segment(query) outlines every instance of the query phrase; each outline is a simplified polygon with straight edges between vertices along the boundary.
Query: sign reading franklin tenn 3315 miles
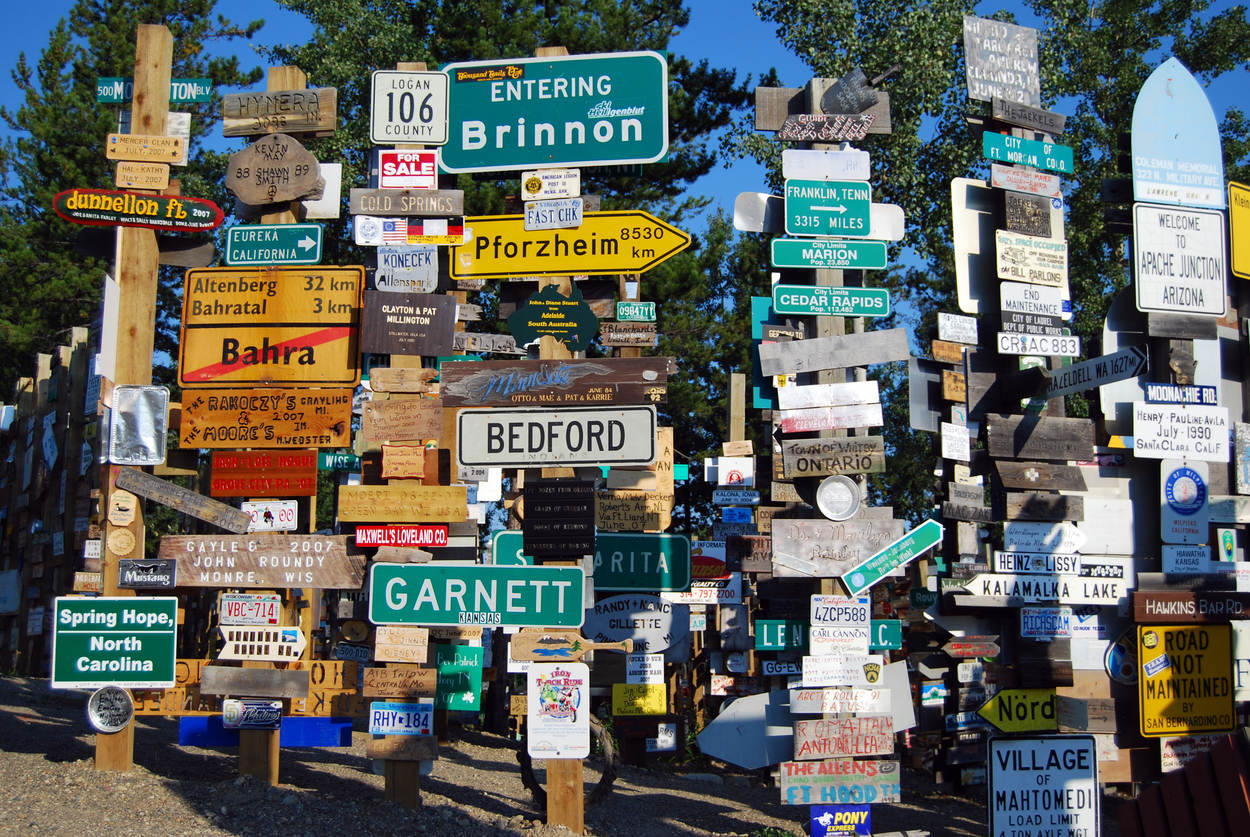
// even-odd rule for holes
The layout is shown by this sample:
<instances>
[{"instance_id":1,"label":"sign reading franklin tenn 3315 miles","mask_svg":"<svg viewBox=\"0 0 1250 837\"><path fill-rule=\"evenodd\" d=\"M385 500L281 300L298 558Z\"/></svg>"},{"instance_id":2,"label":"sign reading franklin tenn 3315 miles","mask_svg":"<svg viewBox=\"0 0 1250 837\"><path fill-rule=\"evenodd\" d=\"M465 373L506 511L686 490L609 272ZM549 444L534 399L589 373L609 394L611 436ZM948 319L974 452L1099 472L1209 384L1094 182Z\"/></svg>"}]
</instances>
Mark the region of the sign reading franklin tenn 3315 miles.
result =
<instances>
[{"instance_id":1,"label":"sign reading franklin tenn 3315 miles","mask_svg":"<svg viewBox=\"0 0 1250 837\"><path fill-rule=\"evenodd\" d=\"M441 152L441 168L451 172L518 170L527 168L656 162L668 152L668 84L666 59L654 51L614 53L451 63L442 68L449 76L449 137Z\"/></svg>"},{"instance_id":2,"label":"sign reading franklin tenn 3315 miles","mask_svg":"<svg viewBox=\"0 0 1250 837\"><path fill-rule=\"evenodd\" d=\"M185 279L178 379L182 387L284 385L354 386L359 381L358 338L364 271L360 266L269 269L243 267L190 269Z\"/></svg>"}]
</instances>

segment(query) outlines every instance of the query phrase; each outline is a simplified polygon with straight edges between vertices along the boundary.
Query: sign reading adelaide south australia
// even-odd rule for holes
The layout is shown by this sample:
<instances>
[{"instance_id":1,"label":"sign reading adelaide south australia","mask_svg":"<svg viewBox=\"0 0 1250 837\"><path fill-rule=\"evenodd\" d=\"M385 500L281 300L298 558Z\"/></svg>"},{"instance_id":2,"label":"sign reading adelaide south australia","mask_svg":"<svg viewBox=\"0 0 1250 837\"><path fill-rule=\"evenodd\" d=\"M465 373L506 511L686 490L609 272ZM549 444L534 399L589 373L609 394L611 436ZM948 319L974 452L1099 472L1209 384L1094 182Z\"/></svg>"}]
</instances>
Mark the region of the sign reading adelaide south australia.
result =
<instances>
[{"instance_id":1,"label":"sign reading adelaide south australia","mask_svg":"<svg viewBox=\"0 0 1250 837\"><path fill-rule=\"evenodd\" d=\"M1226 272L1224 219L1221 211L1185 209L1139 203L1134 205L1133 242L1137 309L1144 312L1224 315L1226 302L1225 279Z\"/></svg>"},{"instance_id":2,"label":"sign reading adelaide south australia","mask_svg":"<svg viewBox=\"0 0 1250 837\"><path fill-rule=\"evenodd\" d=\"M1093 837L1101 833L1100 801L1101 795L1097 773L1097 752L1094 735L1025 738L992 738L989 743L989 834L993 837L1053 837L1057 835L1082 835Z\"/></svg>"},{"instance_id":3,"label":"sign reading adelaide south australia","mask_svg":"<svg viewBox=\"0 0 1250 837\"><path fill-rule=\"evenodd\" d=\"M583 620L583 571L578 567L532 566L441 566L435 563L419 564L374 563L369 570L369 620L375 624L462 625L581 627Z\"/></svg>"},{"instance_id":4,"label":"sign reading adelaide south australia","mask_svg":"<svg viewBox=\"0 0 1250 837\"><path fill-rule=\"evenodd\" d=\"M213 202L200 198L162 196L101 189L73 189L57 193L53 199L53 208L62 218L73 223L92 226L124 226L150 228L162 230L195 232L214 229L222 223L224 216L222 210Z\"/></svg>"},{"instance_id":5,"label":"sign reading adelaide south australia","mask_svg":"<svg viewBox=\"0 0 1250 837\"><path fill-rule=\"evenodd\" d=\"M58 597L54 602L51 688L95 688L112 685L128 688L170 688L175 684L176 637L178 600L174 597Z\"/></svg>"},{"instance_id":6,"label":"sign reading adelaide south australia","mask_svg":"<svg viewBox=\"0 0 1250 837\"><path fill-rule=\"evenodd\" d=\"M647 51L451 63L442 68L449 75L449 137L442 149L442 168L451 172L518 170L526 168L656 162L668 152L668 84L666 59L659 53Z\"/></svg>"},{"instance_id":7,"label":"sign reading adelaide south australia","mask_svg":"<svg viewBox=\"0 0 1250 837\"><path fill-rule=\"evenodd\" d=\"M1138 625L1137 653L1139 669L1137 677L1140 733L1148 737L1208 732L1232 731L1234 723L1231 629L1228 624L1218 625Z\"/></svg>"},{"instance_id":8,"label":"sign reading adelaide south australia","mask_svg":"<svg viewBox=\"0 0 1250 837\"><path fill-rule=\"evenodd\" d=\"M201 268L186 271L179 353L179 383L184 387L271 385L327 385L354 386L359 380L359 352L357 345L364 268L357 266L326 268Z\"/></svg>"}]
</instances>

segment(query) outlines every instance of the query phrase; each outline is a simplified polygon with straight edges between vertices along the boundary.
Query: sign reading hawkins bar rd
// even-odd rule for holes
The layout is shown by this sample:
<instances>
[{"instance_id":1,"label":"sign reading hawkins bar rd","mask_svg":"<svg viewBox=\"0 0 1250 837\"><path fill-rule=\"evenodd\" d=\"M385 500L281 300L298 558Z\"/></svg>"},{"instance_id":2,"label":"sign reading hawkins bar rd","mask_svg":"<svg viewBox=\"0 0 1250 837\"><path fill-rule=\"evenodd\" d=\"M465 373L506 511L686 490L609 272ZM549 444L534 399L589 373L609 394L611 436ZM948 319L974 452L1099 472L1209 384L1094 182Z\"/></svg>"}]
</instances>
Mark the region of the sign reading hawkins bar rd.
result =
<instances>
[{"instance_id":1,"label":"sign reading hawkins bar rd","mask_svg":"<svg viewBox=\"0 0 1250 837\"><path fill-rule=\"evenodd\" d=\"M463 407L623 403L654 404L664 399L670 358L622 358L516 361L452 362L442 364L440 371L440 394L444 407Z\"/></svg>"},{"instance_id":2,"label":"sign reading hawkins bar rd","mask_svg":"<svg viewBox=\"0 0 1250 837\"><path fill-rule=\"evenodd\" d=\"M211 201L192 197L151 195L100 189L72 189L55 194L52 208L64 219L77 224L93 226L130 226L172 231L196 232L214 229L222 223L224 216L222 210Z\"/></svg>"}]
</instances>

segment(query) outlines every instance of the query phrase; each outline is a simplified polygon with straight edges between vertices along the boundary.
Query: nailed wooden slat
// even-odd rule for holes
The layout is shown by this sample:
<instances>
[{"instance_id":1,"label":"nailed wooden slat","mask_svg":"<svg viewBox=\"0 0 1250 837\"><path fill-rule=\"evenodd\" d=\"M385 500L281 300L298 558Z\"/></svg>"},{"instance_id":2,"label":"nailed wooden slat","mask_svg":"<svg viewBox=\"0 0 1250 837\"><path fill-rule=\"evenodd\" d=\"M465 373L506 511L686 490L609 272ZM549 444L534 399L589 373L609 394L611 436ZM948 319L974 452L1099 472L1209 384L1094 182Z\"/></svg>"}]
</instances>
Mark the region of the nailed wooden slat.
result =
<instances>
[{"instance_id":1,"label":"nailed wooden slat","mask_svg":"<svg viewBox=\"0 0 1250 837\"><path fill-rule=\"evenodd\" d=\"M1087 487L1083 472L1079 467L1054 463L1000 460L993 462L1004 488L1043 490L1060 490L1085 491Z\"/></svg>"},{"instance_id":2,"label":"nailed wooden slat","mask_svg":"<svg viewBox=\"0 0 1250 837\"><path fill-rule=\"evenodd\" d=\"M1087 460L1093 457L1094 424L1088 419L1050 417L1031 415L988 414L987 418L988 446L990 456L998 458L1031 458L1051 460Z\"/></svg>"},{"instance_id":3,"label":"nailed wooden slat","mask_svg":"<svg viewBox=\"0 0 1250 837\"><path fill-rule=\"evenodd\" d=\"M962 403L966 402L967 396L967 383L964 374L948 370L942 370L942 391L944 400Z\"/></svg>"},{"instance_id":4,"label":"nailed wooden slat","mask_svg":"<svg viewBox=\"0 0 1250 837\"><path fill-rule=\"evenodd\" d=\"M1176 339L1217 339L1217 318L1208 316L1149 313L1147 317L1147 332L1149 337Z\"/></svg>"},{"instance_id":5,"label":"nailed wooden slat","mask_svg":"<svg viewBox=\"0 0 1250 837\"><path fill-rule=\"evenodd\" d=\"M1173 837L1198 837L1199 833L1195 828L1195 812L1182 771L1177 771L1163 775L1161 782L1164 806L1170 831Z\"/></svg>"},{"instance_id":6,"label":"nailed wooden slat","mask_svg":"<svg viewBox=\"0 0 1250 837\"><path fill-rule=\"evenodd\" d=\"M931 346L934 361L941 363L962 365L964 361L963 355L966 346L957 343L939 340L933 340Z\"/></svg>"},{"instance_id":7,"label":"nailed wooden slat","mask_svg":"<svg viewBox=\"0 0 1250 837\"><path fill-rule=\"evenodd\" d=\"M1230 736L1209 751L1218 787L1225 818L1231 833L1239 835L1250 834L1250 772L1247 768L1246 760L1237 746L1235 738Z\"/></svg>"},{"instance_id":8,"label":"nailed wooden slat","mask_svg":"<svg viewBox=\"0 0 1250 837\"><path fill-rule=\"evenodd\" d=\"M309 690L309 670L281 670L216 666L209 665L201 670L200 693L214 695L229 695L243 697L307 698Z\"/></svg>"},{"instance_id":9,"label":"nailed wooden slat","mask_svg":"<svg viewBox=\"0 0 1250 837\"><path fill-rule=\"evenodd\" d=\"M390 523L463 521L467 515L467 493L464 486L418 486L395 484L391 485L351 485L339 486L338 518L344 521Z\"/></svg>"},{"instance_id":10,"label":"nailed wooden slat","mask_svg":"<svg viewBox=\"0 0 1250 837\"><path fill-rule=\"evenodd\" d=\"M432 735L394 735L378 739L372 739L367 742L367 757L374 759L383 759L401 761L422 761L438 759L437 737Z\"/></svg>"},{"instance_id":11,"label":"nailed wooden slat","mask_svg":"<svg viewBox=\"0 0 1250 837\"><path fill-rule=\"evenodd\" d=\"M1057 521L1067 520L1076 521L1084 520L1083 499L1079 497L1029 492L1008 492L1006 499L1005 519L1012 520Z\"/></svg>"},{"instance_id":12,"label":"nailed wooden slat","mask_svg":"<svg viewBox=\"0 0 1250 837\"><path fill-rule=\"evenodd\" d=\"M755 88L755 129L761 131L778 131L788 115L810 113L805 88L766 87L760 86ZM878 103L864 112L873 115L874 121L867 131L871 134L888 134L892 132L890 116L889 93L877 89Z\"/></svg>"},{"instance_id":13,"label":"nailed wooden slat","mask_svg":"<svg viewBox=\"0 0 1250 837\"><path fill-rule=\"evenodd\" d=\"M1187 765L1183 771L1189 792L1193 800L1198 831L1205 837L1231 837L1223 816L1222 807L1216 792L1216 782L1210 756L1206 753L1201 753Z\"/></svg>"}]
</instances>

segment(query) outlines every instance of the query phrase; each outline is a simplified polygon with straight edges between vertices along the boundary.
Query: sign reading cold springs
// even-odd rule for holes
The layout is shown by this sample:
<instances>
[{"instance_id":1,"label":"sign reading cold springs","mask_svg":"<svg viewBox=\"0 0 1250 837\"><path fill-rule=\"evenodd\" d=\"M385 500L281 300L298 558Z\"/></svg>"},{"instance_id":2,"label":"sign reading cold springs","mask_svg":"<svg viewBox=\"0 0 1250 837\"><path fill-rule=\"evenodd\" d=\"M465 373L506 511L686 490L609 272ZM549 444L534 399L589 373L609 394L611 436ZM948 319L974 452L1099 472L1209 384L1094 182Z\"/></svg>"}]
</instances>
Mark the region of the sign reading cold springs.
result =
<instances>
[{"instance_id":1,"label":"sign reading cold springs","mask_svg":"<svg viewBox=\"0 0 1250 837\"><path fill-rule=\"evenodd\" d=\"M178 600L174 597L58 597L54 603L54 627L51 676L51 688L95 688L112 685L128 688L168 688L174 686L175 676L177 613Z\"/></svg>"},{"instance_id":2,"label":"sign reading cold springs","mask_svg":"<svg viewBox=\"0 0 1250 837\"><path fill-rule=\"evenodd\" d=\"M613 53L451 63L442 68L449 75L449 138L442 148L441 165L445 171L462 172L656 162L668 153L668 83L666 59L655 51Z\"/></svg>"}]
</instances>

